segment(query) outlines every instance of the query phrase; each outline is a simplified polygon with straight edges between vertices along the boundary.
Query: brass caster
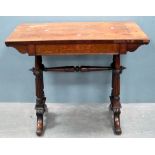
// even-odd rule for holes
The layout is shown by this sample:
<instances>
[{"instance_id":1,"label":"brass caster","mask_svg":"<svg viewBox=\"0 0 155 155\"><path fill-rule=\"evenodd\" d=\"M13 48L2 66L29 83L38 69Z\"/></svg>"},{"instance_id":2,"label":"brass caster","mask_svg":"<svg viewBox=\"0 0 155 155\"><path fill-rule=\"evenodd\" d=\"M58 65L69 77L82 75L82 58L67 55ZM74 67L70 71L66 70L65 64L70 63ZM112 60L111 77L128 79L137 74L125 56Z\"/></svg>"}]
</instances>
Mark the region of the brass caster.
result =
<instances>
[{"instance_id":1,"label":"brass caster","mask_svg":"<svg viewBox=\"0 0 155 155\"><path fill-rule=\"evenodd\" d=\"M117 113L114 113L114 133L117 135L121 135L122 133L122 131L120 125L120 111L117 111Z\"/></svg>"},{"instance_id":2,"label":"brass caster","mask_svg":"<svg viewBox=\"0 0 155 155\"><path fill-rule=\"evenodd\" d=\"M39 137L40 136L43 134L43 117L39 117L38 119L37 117L37 126L36 133Z\"/></svg>"}]
</instances>

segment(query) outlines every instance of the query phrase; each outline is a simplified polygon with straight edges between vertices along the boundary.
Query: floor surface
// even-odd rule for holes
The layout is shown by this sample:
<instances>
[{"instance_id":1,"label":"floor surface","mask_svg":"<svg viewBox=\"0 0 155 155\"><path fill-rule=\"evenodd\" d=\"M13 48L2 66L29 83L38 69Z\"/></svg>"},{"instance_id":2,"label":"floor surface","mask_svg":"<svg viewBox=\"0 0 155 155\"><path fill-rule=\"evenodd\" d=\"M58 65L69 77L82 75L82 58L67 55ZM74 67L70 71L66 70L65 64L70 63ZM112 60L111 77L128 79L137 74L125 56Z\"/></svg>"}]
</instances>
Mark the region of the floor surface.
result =
<instances>
[{"instance_id":1,"label":"floor surface","mask_svg":"<svg viewBox=\"0 0 155 155\"><path fill-rule=\"evenodd\" d=\"M113 134L112 123L112 115L108 108L108 104L81 105L73 104L57 104L49 103L48 106L48 113L45 117L45 121L46 131L42 137L58 137L56 138L70 137L81 138L79 137L88 138L106 137L113 138L120 138L127 137L131 138L142 137L150 137L155 138L155 104L146 103L139 104L141 103L135 104L122 104L121 123L122 128L122 132L123 132L121 136L117 136ZM20 137L24 138L31 137L37 137L35 134L36 117L35 115L34 104L27 103L23 104L17 103L0 103L0 137L9 138L16 137L14 138Z\"/></svg>"}]
</instances>

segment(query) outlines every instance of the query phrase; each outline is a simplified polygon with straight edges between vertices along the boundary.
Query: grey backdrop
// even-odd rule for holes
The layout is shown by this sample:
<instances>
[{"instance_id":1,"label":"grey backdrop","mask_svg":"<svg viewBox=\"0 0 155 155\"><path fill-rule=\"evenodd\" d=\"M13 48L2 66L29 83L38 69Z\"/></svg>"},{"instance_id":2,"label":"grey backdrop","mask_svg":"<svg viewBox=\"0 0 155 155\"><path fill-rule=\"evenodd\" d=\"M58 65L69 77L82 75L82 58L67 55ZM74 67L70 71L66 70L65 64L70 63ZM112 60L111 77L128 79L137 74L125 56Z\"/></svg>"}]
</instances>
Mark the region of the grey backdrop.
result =
<instances>
[{"instance_id":1,"label":"grey backdrop","mask_svg":"<svg viewBox=\"0 0 155 155\"><path fill-rule=\"evenodd\" d=\"M28 57L27 55L23 55L17 52L15 49L6 47L4 43L5 39L9 34L18 24L30 22L36 23L37 22L52 22L75 21L134 21L140 25L141 27L150 38L151 41L149 45L140 47L136 52L127 54L122 56L122 65L126 66L127 68L121 76L121 101L125 103L138 102L155 102L155 33L155 17L0 17L0 102L35 102L35 97L34 76L29 70L34 64L34 57ZM100 103L109 102L109 97L111 90L111 72L93 72L89 73L44 73L45 89L45 93L47 98L47 102L66 103ZM46 66L76 65L109 65L112 61L112 56L62 56L60 57L54 56L52 57L44 57L43 60Z\"/></svg>"}]
</instances>

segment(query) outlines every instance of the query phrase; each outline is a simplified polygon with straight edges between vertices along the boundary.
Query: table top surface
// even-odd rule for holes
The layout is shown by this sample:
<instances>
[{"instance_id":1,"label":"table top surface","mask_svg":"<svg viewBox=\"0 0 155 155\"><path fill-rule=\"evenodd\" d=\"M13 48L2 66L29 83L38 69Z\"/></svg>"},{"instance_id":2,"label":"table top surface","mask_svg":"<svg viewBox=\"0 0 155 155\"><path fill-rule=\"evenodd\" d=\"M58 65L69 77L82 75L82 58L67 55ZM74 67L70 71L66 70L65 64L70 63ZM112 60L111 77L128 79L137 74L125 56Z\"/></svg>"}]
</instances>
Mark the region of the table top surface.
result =
<instances>
[{"instance_id":1,"label":"table top surface","mask_svg":"<svg viewBox=\"0 0 155 155\"><path fill-rule=\"evenodd\" d=\"M136 23L132 22L68 22L64 23L59 22L61 23L50 23L28 24L22 24L16 27L15 29L6 40L5 42L6 44L13 43L31 43L44 42L65 41L107 41L117 43L125 42L134 43L140 42L141 43L146 43L150 42L147 36Z\"/></svg>"}]
</instances>

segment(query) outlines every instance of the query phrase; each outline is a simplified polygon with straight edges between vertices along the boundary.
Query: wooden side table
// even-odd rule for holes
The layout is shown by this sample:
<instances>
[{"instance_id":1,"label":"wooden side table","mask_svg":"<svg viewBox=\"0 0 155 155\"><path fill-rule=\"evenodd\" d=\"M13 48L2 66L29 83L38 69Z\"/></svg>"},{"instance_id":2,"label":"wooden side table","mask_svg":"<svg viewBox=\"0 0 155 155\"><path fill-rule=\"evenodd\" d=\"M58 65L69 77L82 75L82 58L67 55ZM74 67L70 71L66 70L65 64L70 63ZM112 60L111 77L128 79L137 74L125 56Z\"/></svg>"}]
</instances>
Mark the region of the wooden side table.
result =
<instances>
[{"instance_id":1,"label":"wooden side table","mask_svg":"<svg viewBox=\"0 0 155 155\"><path fill-rule=\"evenodd\" d=\"M133 52L140 46L144 44L148 44L149 40L145 33L141 30L137 24L133 22L71 22L65 23L54 23L32 24L24 24L17 26L13 33L6 39L5 44L8 46L16 48L20 53L26 53L30 56L35 56L35 66L32 70L35 76L36 88L36 103L37 129L36 131L37 135L42 135L43 131L43 115L46 110L46 103L45 105L46 98L44 92L43 71L68 72L80 72L99 71L112 70L112 90L110 98L111 102L110 107L113 112L113 116L114 132L119 135L122 131L120 125L120 110L121 106L120 99L120 74L124 68L120 63L120 54L127 54L128 51ZM113 61L111 66L68 66L52 67L48 68L43 65L42 60L42 56L63 55L91 55L94 54L108 54L113 56Z\"/></svg>"}]
</instances>

